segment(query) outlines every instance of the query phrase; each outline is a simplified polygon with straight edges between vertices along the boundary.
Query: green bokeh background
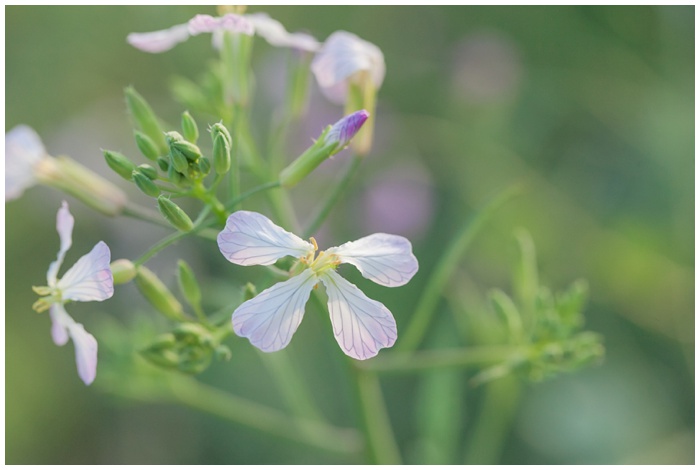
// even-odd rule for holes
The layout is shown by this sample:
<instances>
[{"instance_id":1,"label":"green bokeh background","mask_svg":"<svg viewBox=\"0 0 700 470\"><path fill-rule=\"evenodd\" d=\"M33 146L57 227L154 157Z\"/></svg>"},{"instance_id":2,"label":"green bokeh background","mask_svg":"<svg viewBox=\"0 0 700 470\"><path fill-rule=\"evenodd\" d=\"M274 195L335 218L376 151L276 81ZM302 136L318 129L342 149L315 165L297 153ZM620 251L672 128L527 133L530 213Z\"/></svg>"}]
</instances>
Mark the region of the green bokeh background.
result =
<instances>
[{"instance_id":1,"label":"green bokeh background","mask_svg":"<svg viewBox=\"0 0 700 470\"><path fill-rule=\"evenodd\" d=\"M430 208L422 227L406 229L422 266L417 276L405 289L380 289L347 269L347 276L394 313L401 333L438 257L463 220L490 196L517 180L526 182L526 192L502 208L474 241L450 287L481 305L489 288L510 289L511 268L518 254L512 233L521 226L530 231L537 247L542 280L556 290L581 277L591 284L586 327L605 336L606 358L602 365L521 387L511 417L485 441L480 456L465 455L473 424L489 398L466 383L472 373L453 371L434 389L414 376L394 376L381 379L393 427L406 463L502 463L506 464L623 463L694 463L694 7L307 7L250 7L268 12L292 31L307 30L321 40L337 29L349 30L378 45L386 57L387 75L379 96L376 147L322 232L323 245L335 245L377 230L363 222L369 212L366 196L375 185L409 167L416 174ZM98 382L86 389L75 374L72 346L58 348L50 341L48 316L33 314L31 285L40 285L59 246L53 224L62 196L49 188L34 188L6 206L6 464L257 463L363 463L362 456L340 456L283 441L177 405L138 403L110 395ZM165 119L176 124L182 107L169 98L166 80L176 74L194 78L214 53L207 38L198 37L160 56L143 53L125 44L128 32L156 30L184 22L197 13L214 13L213 7L6 7L6 130L22 122L38 130L51 154L68 154L120 184L102 161L100 147L136 154L121 91L132 83ZM341 354L320 315L308 315L288 349L318 403L335 425L357 425ZM107 220L67 197L77 221L69 264L101 238L110 244L114 258L136 257L168 231L125 219ZM149 265L171 284L177 257L185 258L202 277L211 307L221 307L228 293L261 271L239 270L221 260L213 244L188 240L160 254ZM283 410L280 394L247 341L232 338L233 360L214 365L200 380ZM71 306L70 312L97 336L107 316L129 331L139 316L154 317L129 285L107 303ZM265 130L282 85L275 71L284 70L285 53L257 40L255 46L257 126ZM335 166L322 167L292 193L303 221L329 187ZM338 118L341 110L323 101L312 82L311 130L304 129L290 146L290 159L326 123ZM453 346L455 339L448 307L443 304L427 338L430 348ZM501 399L507 402L510 384L500 386Z\"/></svg>"}]
</instances>

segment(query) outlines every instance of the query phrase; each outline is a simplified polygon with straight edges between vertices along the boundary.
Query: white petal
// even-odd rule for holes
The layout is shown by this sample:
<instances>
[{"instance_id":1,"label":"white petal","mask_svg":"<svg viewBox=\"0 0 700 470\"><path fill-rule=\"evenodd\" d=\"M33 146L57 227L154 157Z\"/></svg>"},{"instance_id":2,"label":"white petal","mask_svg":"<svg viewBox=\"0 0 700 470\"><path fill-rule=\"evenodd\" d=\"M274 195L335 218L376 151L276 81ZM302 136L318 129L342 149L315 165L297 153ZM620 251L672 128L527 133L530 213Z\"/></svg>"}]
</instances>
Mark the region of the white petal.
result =
<instances>
[{"instance_id":1,"label":"white petal","mask_svg":"<svg viewBox=\"0 0 700 470\"><path fill-rule=\"evenodd\" d=\"M64 275L57 285L62 294L63 300L86 301L101 301L109 298L114 294L113 277L110 267L110 249L102 240L87 254L80 258Z\"/></svg>"},{"instance_id":2,"label":"white petal","mask_svg":"<svg viewBox=\"0 0 700 470\"><path fill-rule=\"evenodd\" d=\"M303 317L305 305L313 288L317 282L316 275L310 270L305 270L300 274L286 281L277 284L265 290L254 298L243 303L233 312L232 319L234 332L239 336L248 338L253 345L266 352L272 352L282 349L288 345L292 336L298 327Z\"/></svg>"},{"instance_id":3,"label":"white petal","mask_svg":"<svg viewBox=\"0 0 700 470\"><path fill-rule=\"evenodd\" d=\"M90 385L94 380L96 375L97 359L97 343L94 337L84 329L83 325L75 322L65 310L62 304L54 304L50 312L53 323L52 330L52 335L55 343L60 346L66 344L69 334L72 339L75 347L76 363L79 376L86 385Z\"/></svg>"},{"instance_id":4,"label":"white petal","mask_svg":"<svg viewBox=\"0 0 700 470\"><path fill-rule=\"evenodd\" d=\"M192 18L188 24L189 34L196 35L204 33L212 33L224 30L235 33L239 33L248 35L252 35L254 31L252 23L242 16L234 14L227 14L221 17L213 17L209 15L199 14Z\"/></svg>"},{"instance_id":5,"label":"white petal","mask_svg":"<svg viewBox=\"0 0 700 470\"><path fill-rule=\"evenodd\" d=\"M233 263L245 266L256 265L271 265L281 258L290 255L298 258L314 251L313 245L276 225L266 217L256 212L242 211L237 211L228 218L225 228L219 234L217 239L220 250L224 257Z\"/></svg>"},{"instance_id":6,"label":"white petal","mask_svg":"<svg viewBox=\"0 0 700 470\"><path fill-rule=\"evenodd\" d=\"M312 62L311 68L322 91L327 98L336 103L341 104L345 101L347 94L347 81L351 76L360 71L368 71L372 81L377 89L381 87L385 74L385 64L383 55L380 49L373 44L361 39L354 34L343 31L337 31L328 38Z\"/></svg>"},{"instance_id":7,"label":"white petal","mask_svg":"<svg viewBox=\"0 0 700 470\"><path fill-rule=\"evenodd\" d=\"M67 316L71 323L72 321L60 304L52 304L49 311L52 322L51 333L54 343L59 346L65 345L69 339L66 320Z\"/></svg>"},{"instance_id":8,"label":"white petal","mask_svg":"<svg viewBox=\"0 0 700 470\"><path fill-rule=\"evenodd\" d=\"M159 53L169 50L179 43L186 41L190 36L188 24L179 24L168 29L145 33L132 33L127 36L127 42L134 47L143 51L151 53Z\"/></svg>"},{"instance_id":9,"label":"white petal","mask_svg":"<svg viewBox=\"0 0 700 470\"><path fill-rule=\"evenodd\" d=\"M377 233L354 241L348 242L338 247L329 248L326 252L337 255L343 263L349 263L357 267L364 277L384 286L395 287L406 284L414 276L418 269L418 262L412 251L411 243L406 238L396 235Z\"/></svg>"},{"instance_id":10,"label":"white petal","mask_svg":"<svg viewBox=\"0 0 700 470\"><path fill-rule=\"evenodd\" d=\"M25 125L20 125L6 133L5 150L5 189L6 201L19 198L27 188L31 187L36 181L34 169L34 165L44 158L48 158L41 139L33 129Z\"/></svg>"},{"instance_id":11,"label":"white petal","mask_svg":"<svg viewBox=\"0 0 700 470\"><path fill-rule=\"evenodd\" d=\"M315 52L320 48L320 44L313 36L303 33L289 33L280 22L271 18L265 13L248 14L244 16L253 24L256 34L264 38L270 44L277 47L288 47L311 52Z\"/></svg>"},{"instance_id":12,"label":"white petal","mask_svg":"<svg viewBox=\"0 0 700 470\"><path fill-rule=\"evenodd\" d=\"M97 351L98 347L96 339L89 333L84 328L82 324L75 323L69 330L71 336L75 347L76 361L79 376L86 385L90 385L94 380L96 375L97 359Z\"/></svg>"},{"instance_id":13,"label":"white petal","mask_svg":"<svg viewBox=\"0 0 700 470\"><path fill-rule=\"evenodd\" d=\"M72 245L72 233L74 225L74 218L70 212L67 201L63 201L60 209L58 209L56 226L60 241L60 247L56 261L50 264L47 274L47 279L50 286L55 286L58 272L63 262L66 253Z\"/></svg>"},{"instance_id":14,"label":"white petal","mask_svg":"<svg viewBox=\"0 0 700 470\"><path fill-rule=\"evenodd\" d=\"M390 311L380 302L370 299L357 287L343 278L333 270L328 270L319 277L326 287L328 298L328 306L335 337L340 347L347 355L356 359L363 360L373 357L378 353L379 349L392 346L397 339L397 330L395 321Z\"/></svg>"}]
</instances>

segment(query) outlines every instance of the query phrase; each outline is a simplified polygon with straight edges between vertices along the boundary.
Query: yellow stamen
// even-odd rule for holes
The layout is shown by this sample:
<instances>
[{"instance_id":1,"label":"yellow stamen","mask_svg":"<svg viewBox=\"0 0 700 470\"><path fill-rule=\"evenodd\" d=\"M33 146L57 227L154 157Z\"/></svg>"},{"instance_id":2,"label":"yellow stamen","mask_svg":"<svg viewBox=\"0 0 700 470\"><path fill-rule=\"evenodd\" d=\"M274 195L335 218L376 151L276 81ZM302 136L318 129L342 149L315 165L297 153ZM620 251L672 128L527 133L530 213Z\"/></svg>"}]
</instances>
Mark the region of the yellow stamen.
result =
<instances>
[{"instance_id":1,"label":"yellow stamen","mask_svg":"<svg viewBox=\"0 0 700 470\"><path fill-rule=\"evenodd\" d=\"M310 242L313 244L314 248L314 252L318 250L318 245L314 237L312 237L314 236L310 237Z\"/></svg>"}]
</instances>

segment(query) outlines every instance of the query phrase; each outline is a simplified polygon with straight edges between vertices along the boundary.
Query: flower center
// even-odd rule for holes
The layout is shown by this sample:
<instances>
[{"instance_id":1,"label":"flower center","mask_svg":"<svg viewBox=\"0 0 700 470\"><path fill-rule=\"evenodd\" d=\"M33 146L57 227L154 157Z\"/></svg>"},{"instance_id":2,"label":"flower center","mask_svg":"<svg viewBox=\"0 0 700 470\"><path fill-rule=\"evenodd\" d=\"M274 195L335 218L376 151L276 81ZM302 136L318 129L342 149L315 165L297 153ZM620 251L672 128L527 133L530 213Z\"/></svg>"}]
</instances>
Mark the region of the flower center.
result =
<instances>
[{"instance_id":1,"label":"flower center","mask_svg":"<svg viewBox=\"0 0 700 470\"><path fill-rule=\"evenodd\" d=\"M316 257L316 252L318 249L317 241L312 237L309 238L314 247L314 251L307 256L300 259L301 262L306 265L317 274L319 274L329 269L334 269L341 263L338 255L327 253L321 250Z\"/></svg>"}]
</instances>

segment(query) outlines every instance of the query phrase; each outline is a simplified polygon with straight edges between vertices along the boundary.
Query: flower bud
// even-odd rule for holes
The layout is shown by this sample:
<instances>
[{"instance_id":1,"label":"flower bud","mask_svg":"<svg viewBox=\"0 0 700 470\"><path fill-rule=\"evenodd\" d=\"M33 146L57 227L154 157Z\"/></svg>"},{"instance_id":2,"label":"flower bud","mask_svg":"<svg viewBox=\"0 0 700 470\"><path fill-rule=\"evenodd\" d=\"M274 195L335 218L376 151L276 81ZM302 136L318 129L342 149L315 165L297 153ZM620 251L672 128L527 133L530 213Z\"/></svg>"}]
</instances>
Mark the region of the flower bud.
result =
<instances>
[{"instance_id":1,"label":"flower bud","mask_svg":"<svg viewBox=\"0 0 700 470\"><path fill-rule=\"evenodd\" d=\"M215 352L215 356L217 360L223 361L227 361L231 359L232 355L231 351L227 346L222 344L217 347L214 352Z\"/></svg>"},{"instance_id":2,"label":"flower bud","mask_svg":"<svg viewBox=\"0 0 700 470\"><path fill-rule=\"evenodd\" d=\"M156 180L158 176L157 170L151 166L147 164L142 164L137 167L137 170L147 177L152 180Z\"/></svg>"},{"instance_id":3,"label":"flower bud","mask_svg":"<svg viewBox=\"0 0 700 470\"><path fill-rule=\"evenodd\" d=\"M289 188L294 186L324 161L345 148L352 138L360 129L370 115L364 109L344 117L332 126L327 127L316 142L281 172L279 178L282 187Z\"/></svg>"},{"instance_id":4,"label":"flower bud","mask_svg":"<svg viewBox=\"0 0 700 470\"><path fill-rule=\"evenodd\" d=\"M109 167L127 181L131 181L132 174L137 166L121 153L107 150L103 150L104 157Z\"/></svg>"},{"instance_id":5,"label":"flower bud","mask_svg":"<svg viewBox=\"0 0 700 470\"><path fill-rule=\"evenodd\" d=\"M171 148L177 149L180 152L190 161L195 162L202 156L201 151L198 146L189 142L185 140L184 140L171 143Z\"/></svg>"},{"instance_id":6,"label":"flower bud","mask_svg":"<svg viewBox=\"0 0 700 470\"><path fill-rule=\"evenodd\" d=\"M160 212L169 223L179 230L184 232L188 232L193 229L194 225L190 218L182 209L169 199L162 195L158 197L158 207Z\"/></svg>"},{"instance_id":7,"label":"flower bud","mask_svg":"<svg viewBox=\"0 0 700 470\"><path fill-rule=\"evenodd\" d=\"M227 173L229 170L231 165L230 150L230 145L223 133L219 133L214 139L213 154L214 166L216 173L220 175Z\"/></svg>"},{"instance_id":8,"label":"flower bud","mask_svg":"<svg viewBox=\"0 0 700 470\"><path fill-rule=\"evenodd\" d=\"M185 174L189 166L186 156L181 153L177 148L171 147L170 156L170 163L172 168L176 171L180 173Z\"/></svg>"},{"instance_id":9,"label":"flower bud","mask_svg":"<svg viewBox=\"0 0 700 470\"><path fill-rule=\"evenodd\" d=\"M167 333L162 335L157 336L149 346L139 351L144 358L156 365L167 368L176 368L179 362L179 356L174 350L176 343L176 337L171 333Z\"/></svg>"},{"instance_id":10,"label":"flower bud","mask_svg":"<svg viewBox=\"0 0 700 470\"><path fill-rule=\"evenodd\" d=\"M53 187L77 198L90 207L108 216L120 215L128 199L122 190L109 181L68 157L60 156L55 158L44 158L35 164L34 171L36 179L43 184Z\"/></svg>"},{"instance_id":11,"label":"flower bud","mask_svg":"<svg viewBox=\"0 0 700 470\"><path fill-rule=\"evenodd\" d=\"M214 124L210 127L210 133L214 143L218 135L223 135L227 142L229 147L233 146L232 145L232 138L227 128L223 124L219 122Z\"/></svg>"},{"instance_id":12,"label":"flower bud","mask_svg":"<svg viewBox=\"0 0 700 470\"><path fill-rule=\"evenodd\" d=\"M159 150L160 155L166 154L168 150L163 135L163 131L154 112L150 106L141 95L137 93L133 87L128 87L124 90L128 109L139 127L156 145Z\"/></svg>"},{"instance_id":13,"label":"flower bud","mask_svg":"<svg viewBox=\"0 0 700 470\"><path fill-rule=\"evenodd\" d=\"M204 176L208 175L211 170L211 164L209 159L205 157L201 157L198 162L199 170L203 176Z\"/></svg>"},{"instance_id":14,"label":"flower bud","mask_svg":"<svg viewBox=\"0 0 700 470\"><path fill-rule=\"evenodd\" d=\"M156 162L161 170L161 171L166 172L169 170L170 164L168 159L164 157L158 157L158 158Z\"/></svg>"},{"instance_id":15,"label":"flower bud","mask_svg":"<svg viewBox=\"0 0 700 470\"><path fill-rule=\"evenodd\" d=\"M134 136L137 146L142 154L147 158L151 160L155 160L159 157L160 153L157 146L150 137L143 133L137 130L134 130Z\"/></svg>"},{"instance_id":16,"label":"flower bud","mask_svg":"<svg viewBox=\"0 0 700 470\"><path fill-rule=\"evenodd\" d=\"M187 110L182 114L181 121L181 125L185 139L191 143L195 144L198 139L199 135L198 127L194 119Z\"/></svg>"},{"instance_id":17,"label":"flower bud","mask_svg":"<svg viewBox=\"0 0 700 470\"><path fill-rule=\"evenodd\" d=\"M160 190L155 184L152 180L139 170L134 170L132 174L132 179L138 188L145 194L151 197L158 197L160 194Z\"/></svg>"},{"instance_id":18,"label":"flower bud","mask_svg":"<svg viewBox=\"0 0 700 470\"><path fill-rule=\"evenodd\" d=\"M154 273L144 266L138 266L135 279L135 283L138 289L154 308L168 318L175 321L187 321L181 304L163 283Z\"/></svg>"},{"instance_id":19,"label":"flower bud","mask_svg":"<svg viewBox=\"0 0 700 470\"><path fill-rule=\"evenodd\" d=\"M112 271L114 284L124 284L130 282L136 275L136 267L130 260L126 259L120 259L113 261L110 265L110 270Z\"/></svg>"},{"instance_id":20,"label":"flower bud","mask_svg":"<svg viewBox=\"0 0 700 470\"><path fill-rule=\"evenodd\" d=\"M183 260L178 260L178 281L181 292L190 305L199 305L201 301L201 291L199 285L193 272L189 265Z\"/></svg>"}]
</instances>

